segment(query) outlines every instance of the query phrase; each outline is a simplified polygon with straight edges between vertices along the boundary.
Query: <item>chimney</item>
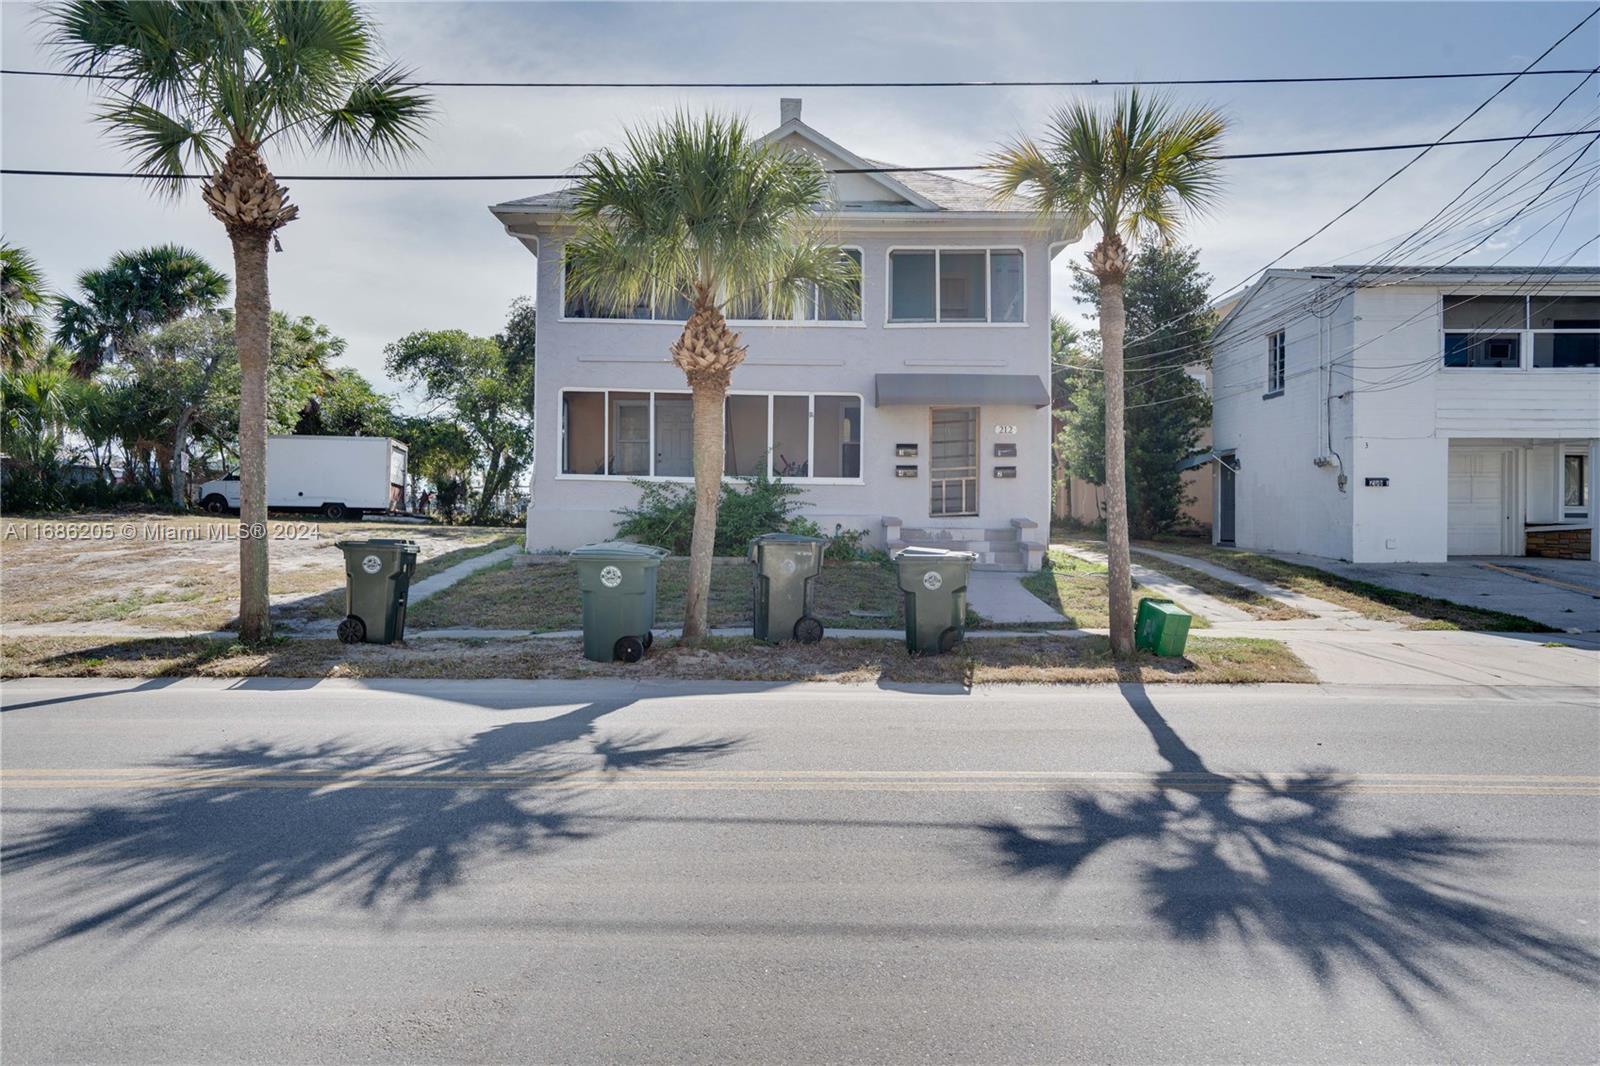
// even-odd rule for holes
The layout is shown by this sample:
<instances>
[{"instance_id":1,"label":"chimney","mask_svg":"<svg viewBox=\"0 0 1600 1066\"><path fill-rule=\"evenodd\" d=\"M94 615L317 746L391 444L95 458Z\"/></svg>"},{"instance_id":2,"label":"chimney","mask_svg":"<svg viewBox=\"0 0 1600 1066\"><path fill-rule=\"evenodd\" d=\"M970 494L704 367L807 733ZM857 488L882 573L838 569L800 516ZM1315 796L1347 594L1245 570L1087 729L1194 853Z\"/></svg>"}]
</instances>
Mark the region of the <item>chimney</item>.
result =
<instances>
[{"instance_id":1,"label":"chimney","mask_svg":"<svg viewBox=\"0 0 1600 1066\"><path fill-rule=\"evenodd\" d=\"M799 98L781 98L780 103L780 124L786 123L792 120L800 121L803 101Z\"/></svg>"}]
</instances>

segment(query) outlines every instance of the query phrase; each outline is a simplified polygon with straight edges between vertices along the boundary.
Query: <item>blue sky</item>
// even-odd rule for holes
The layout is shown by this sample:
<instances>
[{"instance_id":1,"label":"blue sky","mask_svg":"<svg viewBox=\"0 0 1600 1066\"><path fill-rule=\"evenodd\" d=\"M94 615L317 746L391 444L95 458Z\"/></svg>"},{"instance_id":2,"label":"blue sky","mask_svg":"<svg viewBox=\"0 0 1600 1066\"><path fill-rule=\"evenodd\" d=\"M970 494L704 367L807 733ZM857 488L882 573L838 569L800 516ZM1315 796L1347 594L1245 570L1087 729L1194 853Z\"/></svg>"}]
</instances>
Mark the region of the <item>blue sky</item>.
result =
<instances>
[{"instance_id":1,"label":"blue sky","mask_svg":"<svg viewBox=\"0 0 1600 1066\"><path fill-rule=\"evenodd\" d=\"M903 4L388 3L375 6L389 53L425 77L483 79L754 80L1212 77L1519 69L1583 17L1585 3ZM486 212L487 203L546 190L553 183L409 184L301 183L292 190L302 209L271 263L275 306L319 318L349 341L348 361L381 383L382 346L411 330L445 327L492 333L512 298L532 292L534 261ZM406 165L415 172L561 172L628 124L678 106L735 109L763 129L776 125L779 95L804 95L807 122L865 156L916 165L974 162L998 140L1038 128L1067 90L988 88L710 91L474 89L438 89L441 116L425 154ZM1230 152L1434 139L1500 84L1486 79L1421 83L1185 89L1179 98L1219 105L1231 118ZM192 246L232 272L227 238L195 198L165 204L134 181L12 177L0 189L4 235L34 253L57 288L119 249L172 240ZM1239 280L1317 227L1400 164L1404 154L1232 163L1224 204L1190 232L1219 288ZM12 167L121 169L125 162L92 122L93 91L72 81L0 78L0 157ZM1424 220L1505 147L1443 148L1286 263L1347 262ZM1600 227L1593 186L1559 241L1546 251L1555 228L1515 247L1551 214L1535 215L1495 236L1471 261L1556 262ZM1522 133L1579 79L1548 76L1518 83L1456 135L1462 137ZM0 54L6 67L49 67L30 5L6 2L0 10ZM1600 18L1542 64L1571 68L1600 66ZM1583 88L1544 128L1593 127L1599 76ZM1057 259L1054 306L1072 315L1065 265L1084 251L1073 247ZM337 160L272 159L279 171L346 169ZM1507 168L1546 147L1521 148ZM1593 244L1574 263L1598 262Z\"/></svg>"}]
</instances>

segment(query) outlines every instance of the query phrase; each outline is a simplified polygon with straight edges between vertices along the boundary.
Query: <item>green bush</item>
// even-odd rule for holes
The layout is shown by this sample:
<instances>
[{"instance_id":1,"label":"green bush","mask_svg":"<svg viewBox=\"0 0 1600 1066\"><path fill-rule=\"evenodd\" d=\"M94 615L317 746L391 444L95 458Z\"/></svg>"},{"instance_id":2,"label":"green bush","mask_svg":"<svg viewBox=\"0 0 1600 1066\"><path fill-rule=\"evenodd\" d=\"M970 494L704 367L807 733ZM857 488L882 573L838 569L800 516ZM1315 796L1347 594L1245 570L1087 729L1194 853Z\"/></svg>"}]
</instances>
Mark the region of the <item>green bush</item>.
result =
<instances>
[{"instance_id":1,"label":"green bush","mask_svg":"<svg viewBox=\"0 0 1600 1066\"><path fill-rule=\"evenodd\" d=\"M724 483L719 507L714 553L720 556L737 556L745 554L749 540L758 535L788 529L794 518L795 498L803 494L803 489L780 479L760 475ZM693 486L679 483L635 481L641 493L638 505L616 511L622 518L615 535L666 549L677 555L687 555L690 549L695 509Z\"/></svg>"},{"instance_id":2,"label":"green bush","mask_svg":"<svg viewBox=\"0 0 1600 1066\"><path fill-rule=\"evenodd\" d=\"M813 521L802 516L791 520L788 525L788 532L806 536L827 537L829 541L824 557L827 561L842 562L868 561L884 554L864 547L863 543L870 534L867 530L847 530L839 527L832 535L826 533Z\"/></svg>"}]
</instances>

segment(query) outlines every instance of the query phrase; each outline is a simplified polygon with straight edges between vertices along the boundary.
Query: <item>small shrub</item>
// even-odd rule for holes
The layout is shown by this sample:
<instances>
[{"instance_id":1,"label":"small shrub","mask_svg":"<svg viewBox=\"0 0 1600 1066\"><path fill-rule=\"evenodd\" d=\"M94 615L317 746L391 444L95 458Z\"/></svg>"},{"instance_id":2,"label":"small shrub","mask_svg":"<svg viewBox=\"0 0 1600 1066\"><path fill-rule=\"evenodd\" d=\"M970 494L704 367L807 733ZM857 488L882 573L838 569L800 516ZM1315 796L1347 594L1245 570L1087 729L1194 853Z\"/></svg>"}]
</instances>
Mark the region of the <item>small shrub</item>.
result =
<instances>
[{"instance_id":1,"label":"small shrub","mask_svg":"<svg viewBox=\"0 0 1600 1066\"><path fill-rule=\"evenodd\" d=\"M803 494L803 489L780 479L760 475L724 483L719 507L714 553L720 556L743 556L749 540L758 535L788 529L794 518L795 498ZM635 481L641 492L637 505L616 511L622 517L615 535L665 548L678 556L690 552L695 508L693 486L678 483Z\"/></svg>"}]
</instances>

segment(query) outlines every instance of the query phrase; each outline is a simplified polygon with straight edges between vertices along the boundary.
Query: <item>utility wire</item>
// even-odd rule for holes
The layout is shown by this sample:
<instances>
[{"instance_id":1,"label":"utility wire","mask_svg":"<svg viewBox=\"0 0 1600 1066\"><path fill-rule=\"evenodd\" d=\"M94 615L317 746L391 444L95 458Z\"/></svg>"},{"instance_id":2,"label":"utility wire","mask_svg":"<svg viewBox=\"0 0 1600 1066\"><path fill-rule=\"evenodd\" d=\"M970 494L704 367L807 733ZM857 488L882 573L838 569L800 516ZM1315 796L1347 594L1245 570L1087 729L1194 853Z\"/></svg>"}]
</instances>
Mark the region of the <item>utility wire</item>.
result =
<instances>
[{"instance_id":1,"label":"utility wire","mask_svg":"<svg viewBox=\"0 0 1600 1066\"><path fill-rule=\"evenodd\" d=\"M1222 154L1213 158L1221 160L1247 160L1304 157L1383 152L1421 148L1426 150L1441 147L1600 135L1600 129L1579 130L1438 141L1249 153ZM416 175L406 174L344 175L336 174L289 174L275 175L283 181L508 181L571 180L577 175L569 173ZM944 166L883 166L827 169L829 174L883 174L929 172L985 171L990 168L982 163ZM103 171L21 168L2 168L0 175L106 178L151 178L157 175L128 171ZM206 180L210 175L188 173L172 176L173 180Z\"/></svg>"},{"instance_id":2,"label":"utility wire","mask_svg":"<svg viewBox=\"0 0 1600 1066\"><path fill-rule=\"evenodd\" d=\"M408 87L526 88L555 89L589 88L610 89L921 88L1026 88L1159 87L1360 83L1476 79L1512 76L1518 71L1467 71L1453 72L1352 75L1166 79L1043 79L856 81L590 81L448 80L420 80L403 82ZM52 70L5 68L0 73L9 76L104 80L126 80L111 74L82 75ZM1525 77L1582 73L1583 69L1547 69L1521 72Z\"/></svg>"}]
</instances>

